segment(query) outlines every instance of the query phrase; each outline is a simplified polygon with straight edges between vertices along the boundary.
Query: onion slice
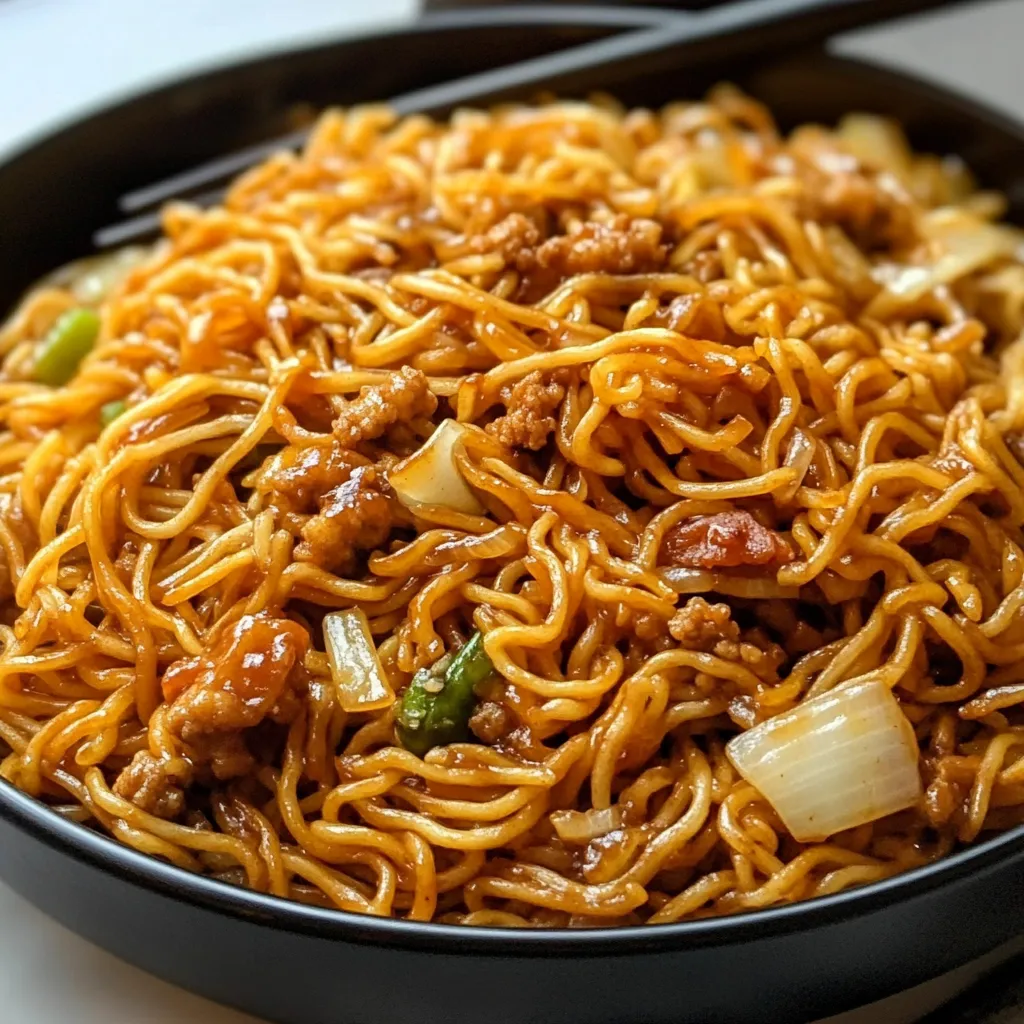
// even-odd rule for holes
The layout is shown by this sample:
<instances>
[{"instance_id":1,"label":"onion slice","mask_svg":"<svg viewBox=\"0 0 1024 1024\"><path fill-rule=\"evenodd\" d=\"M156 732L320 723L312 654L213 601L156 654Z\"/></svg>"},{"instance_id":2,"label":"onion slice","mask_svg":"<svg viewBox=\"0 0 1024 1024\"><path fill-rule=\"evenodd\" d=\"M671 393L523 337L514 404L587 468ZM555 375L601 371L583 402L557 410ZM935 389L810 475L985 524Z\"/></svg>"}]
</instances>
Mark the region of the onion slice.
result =
<instances>
[{"instance_id":1,"label":"onion slice","mask_svg":"<svg viewBox=\"0 0 1024 1024\"><path fill-rule=\"evenodd\" d=\"M483 507L461 474L455 460L455 452L469 428L453 419L445 419L421 448L394 467L388 475L389 482L402 504L412 509L422 505L442 506L462 513L478 515L484 512Z\"/></svg>"},{"instance_id":2,"label":"onion slice","mask_svg":"<svg viewBox=\"0 0 1024 1024\"><path fill-rule=\"evenodd\" d=\"M938 248L939 254L929 263L922 265L881 264L875 268L874 277L884 288L868 307L865 314L874 317L886 317L901 304L913 302L934 288L952 283L999 259L1020 257L1024 240L1020 231L1003 224L992 224L965 210L953 208L936 208L923 216L919 225L922 234Z\"/></svg>"},{"instance_id":3,"label":"onion slice","mask_svg":"<svg viewBox=\"0 0 1024 1024\"><path fill-rule=\"evenodd\" d=\"M913 155L903 132L895 122L874 115L856 114L846 115L839 124L836 135L843 147L867 167L888 171L905 183L909 182L913 168Z\"/></svg>"},{"instance_id":4,"label":"onion slice","mask_svg":"<svg viewBox=\"0 0 1024 1024\"><path fill-rule=\"evenodd\" d=\"M739 773L768 800L795 839L802 842L817 841L915 805L921 794L918 745L912 727L888 687L878 681L869 681L841 686L736 736L727 745L726 754Z\"/></svg>"},{"instance_id":5,"label":"onion slice","mask_svg":"<svg viewBox=\"0 0 1024 1024\"><path fill-rule=\"evenodd\" d=\"M660 570L660 574L665 583L677 594L690 595L714 592L727 596L750 599L797 599L800 594L799 588L780 585L773 575L749 577L687 567L669 566Z\"/></svg>"},{"instance_id":6,"label":"onion slice","mask_svg":"<svg viewBox=\"0 0 1024 1024\"><path fill-rule=\"evenodd\" d=\"M328 613L322 622L328 659L340 706L347 712L365 712L387 707L394 703L395 696L379 658L370 631L366 614L360 608Z\"/></svg>"},{"instance_id":7,"label":"onion slice","mask_svg":"<svg viewBox=\"0 0 1024 1024\"><path fill-rule=\"evenodd\" d=\"M798 427L794 431L785 457L784 466L795 470L796 476L792 484L786 485L776 492L779 500L783 502L788 502L794 499L798 490L802 486L807 473L814 459L816 448L815 440Z\"/></svg>"},{"instance_id":8,"label":"onion slice","mask_svg":"<svg viewBox=\"0 0 1024 1024\"><path fill-rule=\"evenodd\" d=\"M550 820L561 841L571 844L581 845L617 830L622 827L622 817L620 809L616 806L602 809L591 809L586 811L568 810L555 811L550 814Z\"/></svg>"}]
</instances>

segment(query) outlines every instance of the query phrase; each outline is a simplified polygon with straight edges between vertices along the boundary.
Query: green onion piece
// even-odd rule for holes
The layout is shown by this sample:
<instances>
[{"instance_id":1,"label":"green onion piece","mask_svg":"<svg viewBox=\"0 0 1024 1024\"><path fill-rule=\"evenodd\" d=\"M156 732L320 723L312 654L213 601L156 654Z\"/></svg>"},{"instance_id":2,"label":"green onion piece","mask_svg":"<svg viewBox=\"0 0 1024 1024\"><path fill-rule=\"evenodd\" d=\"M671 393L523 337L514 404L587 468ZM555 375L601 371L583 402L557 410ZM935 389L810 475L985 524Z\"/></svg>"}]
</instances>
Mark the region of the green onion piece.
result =
<instances>
[{"instance_id":1,"label":"green onion piece","mask_svg":"<svg viewBox=\"0 0 1024 1024\"><path fill-rule=\"evenodd\" d=\"M35 380L55 388L64 385L75 375L82 360L94 346L99 331L100 321L98 314L92 309L78 308L67 311L56 322L41 344L34 368Z\"/></svg>"},{"instance_id":2,"label":"green onion piece","mask_svg":"<svg viewBox=\"0 0 1024 1024\"><path fill-rule=\"evenodd\" d=\"M119 417L125 412L127 407L125 401L121 400L113 400L102 405L100 411L100 419L103 426L107 426Z\"/></svg>"}]
</instances>

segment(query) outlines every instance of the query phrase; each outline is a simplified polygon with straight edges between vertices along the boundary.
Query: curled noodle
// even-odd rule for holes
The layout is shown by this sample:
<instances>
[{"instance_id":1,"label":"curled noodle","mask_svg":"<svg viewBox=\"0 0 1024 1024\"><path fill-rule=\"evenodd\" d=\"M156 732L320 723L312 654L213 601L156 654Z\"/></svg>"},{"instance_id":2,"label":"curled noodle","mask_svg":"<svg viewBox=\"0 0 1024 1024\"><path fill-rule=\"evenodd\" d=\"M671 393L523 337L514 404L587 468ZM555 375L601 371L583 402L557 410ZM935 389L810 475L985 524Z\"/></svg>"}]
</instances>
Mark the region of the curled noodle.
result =
<instances>
[{"instance_id":1,"label":"curled noodle","mask_svg":"<svg viewBox=\"0 0 1024 1024\"><path fill-rule=\"evenodd\" d=\"M71 381L55 389L32 382L33 351L59 316L77 303L70 285L48 284L29 294L0 331L0 753L1 777L140 852L269 894L377 916L518 927L667 923L816 897L891 876L1024 820L1024 275L1020 237L986 222L999 201L972 188L958 168L926 156L873 164L850 129L801 128L786 139L756 102L727 89L656 113L581 103L457 113L448 125L371 108L324 114L304 154L274 157L236 182L221 208L169 207L163 241L100 303L100 339ZM870 679L891 688L917 736L925 794L919 806L812 844L794 841L769 803L737 774L723 751L728 737L849 681ZM495 673L480 692L469 738L416 755L395 742L394 709L344 710L324 647L322 616L336 609L361 609L394 691L480 632ZM181 714L204 657L243 671L225 636L284 667L260 717L226 726L198 704ZM468 426L454 458L481 509L398 502L388 474L451 416ZM972 230L990 249L968 260L947 249ZM341 529L350 481L360 480L358 525ZM712 544L709 523L732 523L731 547ZM104 426L100 409L121 400L125 411Z\"/></svg>"}]
</instances>

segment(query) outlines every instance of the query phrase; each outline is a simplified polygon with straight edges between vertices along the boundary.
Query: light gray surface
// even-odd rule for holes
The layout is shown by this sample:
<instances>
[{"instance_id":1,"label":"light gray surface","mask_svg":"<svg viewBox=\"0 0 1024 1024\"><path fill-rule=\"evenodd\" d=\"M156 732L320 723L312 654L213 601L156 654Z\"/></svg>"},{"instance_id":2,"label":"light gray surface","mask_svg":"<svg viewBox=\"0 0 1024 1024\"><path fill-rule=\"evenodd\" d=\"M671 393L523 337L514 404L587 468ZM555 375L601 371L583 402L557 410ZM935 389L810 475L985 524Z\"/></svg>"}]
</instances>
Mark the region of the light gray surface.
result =
<instances>
[{"instance_id":1,"label":"light gray surface","mask_svg":"<svg viewBox=\"0 0 1024 1024\"><path fill-rule=\"evenodd\" d=\"M39 0L0 0L0 151L84 109L139 86L218 60L307 40L332 37L362 25L410 16L416 0ZM55 925L0 884L0 1015L6 1024L241 1024L253 1019L214 1006L153 979L98 950ZM843 42L844 51L902 66L1024 117L1020 64L1021 41L1024 37L1024 0L1001 0L927 18L907 27L880 29Z\"/></svg>"}]
</instances>

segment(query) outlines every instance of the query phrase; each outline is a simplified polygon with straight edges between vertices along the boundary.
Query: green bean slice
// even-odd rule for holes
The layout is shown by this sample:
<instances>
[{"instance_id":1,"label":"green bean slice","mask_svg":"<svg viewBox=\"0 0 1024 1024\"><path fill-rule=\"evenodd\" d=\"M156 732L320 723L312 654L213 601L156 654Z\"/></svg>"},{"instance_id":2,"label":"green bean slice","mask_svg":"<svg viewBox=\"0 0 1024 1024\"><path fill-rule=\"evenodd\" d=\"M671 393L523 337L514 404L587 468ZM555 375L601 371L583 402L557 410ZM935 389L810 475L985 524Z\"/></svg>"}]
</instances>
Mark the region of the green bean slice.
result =
<instances>
[{"instance_id":1,"label":"green bean slice","mask_svg":"<svg viewBox=\"0 0 1024 1024\"><path fill-rule=\"evenodd\" d=\"M72 379L84 357L92 350L99 332L100 322L98 314L93 309L77 308L67 311L59 317L40 346L34 369L35 379L41 383L54 387L62 386Z\"/></svg>"},{"instance_id":2,"label":"green bean slice","mask_svg":"<svg viewBox=\"0 0 1024 1024\"><path fill-rule=\"evenodd\" d=\"M119 417L125 412L127 407L125 401L121 400L113 400L102 405L100 409L100 419L103 426L107 426Z\"/></svg>"},{"instance_id":3,"label":"green bean slice","mask_svg":"<svg viewBox=\"0 0 1024 1024\"><path fill-rule=\"evenodd\" d=\"M422 758L431 748L465 740L469 736L468 722L476 703L475 687L487 680L494 672L493 664L484 649L482 633L476 632L454 656L417 672L403 694L396 712L396 732L401 746Z\"/></svg>"}]
</instances>

